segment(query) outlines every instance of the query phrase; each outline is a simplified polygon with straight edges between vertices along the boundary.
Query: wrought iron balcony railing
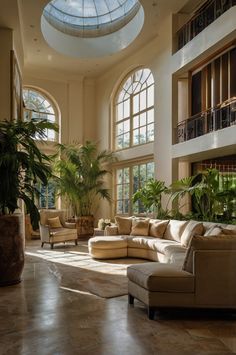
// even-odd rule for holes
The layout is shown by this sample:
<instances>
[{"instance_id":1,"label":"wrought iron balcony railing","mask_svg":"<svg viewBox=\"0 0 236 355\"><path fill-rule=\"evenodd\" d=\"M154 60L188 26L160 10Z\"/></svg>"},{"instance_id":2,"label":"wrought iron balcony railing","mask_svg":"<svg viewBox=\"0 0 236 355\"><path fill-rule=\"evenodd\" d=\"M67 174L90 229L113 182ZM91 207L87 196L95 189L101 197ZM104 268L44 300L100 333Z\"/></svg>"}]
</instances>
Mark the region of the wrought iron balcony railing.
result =
<instances>
[{"instance_id":1,"label":"wrought iron balcony railing","mask_svg":"<svg viewBox=\"0 0 236 355\"><path fill-rule=\"evenodd\" d=\"M180 29L177 33L178 43L178 50L182 48L186 44L190 41L209 25L225 12L236 4L236 0L210 0L206 2L204 7L182 27Z\"/></svg>"},{"instance_id":2,"label":"wrought iron balcony railing","mask_svg":"<svg viewBox=\"0 0 236 355\"><path fill-rule=\"evenodd\" d=\"M236 125L236 98L233 98L227 101L226 101L219 106L212 108L200 113L193 116L181 122L177 126L177 143L181 143L217 130Z\"/></svg>"}]
</instances>

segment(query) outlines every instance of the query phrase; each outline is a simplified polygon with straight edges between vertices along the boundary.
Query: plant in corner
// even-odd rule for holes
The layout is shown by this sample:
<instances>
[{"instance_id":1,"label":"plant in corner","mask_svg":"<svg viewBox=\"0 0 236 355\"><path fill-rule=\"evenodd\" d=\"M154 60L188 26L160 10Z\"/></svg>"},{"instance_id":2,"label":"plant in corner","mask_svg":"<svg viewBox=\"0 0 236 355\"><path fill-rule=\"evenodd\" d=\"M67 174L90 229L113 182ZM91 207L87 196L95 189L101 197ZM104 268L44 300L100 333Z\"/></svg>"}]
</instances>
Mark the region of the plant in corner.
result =
<instances>
[{"instance_id":1,"label":"plant in corner","mask_svg":"<svg viewBox=\"0 0 236 355\"><path fill-rule=\"evenodd\" d=\"M3 286L20 282L24 264L24 240L23 215L14 213L19 209L19 201L23 201L30 216L33 227L36 228L39 220L39 213L33 199L37 193L35 184L39 179L45 186L51 173L50 162L50 158L41 152L38 148L35 138L39 139L43 139L45 135L45 129L51 129L58 130L55 125L45 120L25 122L20 120L4 121L0 121L0 285Z\"/></svg>"},{"instance_id":2,"label":"plant in corner","mask_svg":"<svg viewBox=\"0 0 236 355\"><path fill-rule=\"evenodd\" d=\"M57 184L57 188L59 192L70 204L77 221L77 225L78 237L93 235L94 231L94 219L93 214L96 198L102 198L111 201L109 191L105 186L104 178L109 173L108 164L114 161L114 154L105 150L99 152L95 143L88 141L83 145L78 144L72 145L59 145L60 151L60 157L56 163L55 167L55 171L58 175Z\"/></svg>"}]
</instances>

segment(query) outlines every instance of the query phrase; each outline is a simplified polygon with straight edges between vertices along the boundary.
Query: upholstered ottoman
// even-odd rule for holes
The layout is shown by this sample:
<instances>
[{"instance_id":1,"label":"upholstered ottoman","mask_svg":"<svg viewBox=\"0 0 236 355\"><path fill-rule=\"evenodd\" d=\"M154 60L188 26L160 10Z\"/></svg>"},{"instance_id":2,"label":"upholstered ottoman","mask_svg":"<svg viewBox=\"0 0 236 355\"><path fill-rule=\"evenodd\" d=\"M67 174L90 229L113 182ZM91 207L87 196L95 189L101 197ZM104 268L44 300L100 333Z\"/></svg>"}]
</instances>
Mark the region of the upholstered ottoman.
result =
<instances>
[{"instance_id":1,"label":"upholstered ottoman","mask_svg":"<svg viewBox=\"0 0 236 355\"><path fill-rule=\"evenodd\" d=\"M125 237L119 236L104 236L100 237L94 237L89 239L88 246L90 255L94 258L102 259L117 258L127 257L127 241Z\"/></svg>"},{"instance_id":2,"label":"upholstered ottoman","mask_svg":"<svg viewBox=\"0 0 236 355\"><path fill-rule=\"evenodd\" d=\"M129 266L127 270L128 284L129 304L133 304L135 298L143 302L148 308L148 315L149 319L153 319L154 317L156 307L169 307L174 306L179 307L183 306L188 307L194 303L194 278L193 274L182 270L180 266L173 264L154 262L149 262L151 263L139 264Z\"/></svg>"}]
</instances>

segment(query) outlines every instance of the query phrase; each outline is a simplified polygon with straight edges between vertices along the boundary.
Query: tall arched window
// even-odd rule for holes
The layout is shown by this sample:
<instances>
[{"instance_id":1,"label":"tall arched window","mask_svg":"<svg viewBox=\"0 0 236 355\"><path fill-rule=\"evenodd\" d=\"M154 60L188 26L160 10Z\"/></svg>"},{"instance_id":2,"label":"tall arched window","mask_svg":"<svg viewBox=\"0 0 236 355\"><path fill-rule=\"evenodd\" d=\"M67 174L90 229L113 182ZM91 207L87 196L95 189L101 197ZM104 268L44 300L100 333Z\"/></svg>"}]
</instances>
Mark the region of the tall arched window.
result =
<instances>
[{"instance_id":1,"label":"tall arched window","mask_svg":"<svg viewBox=\"0 0 236 355\"><path fill-rule=\"evenodd\" d=\"M145 68L146 69L140 69L131 74L125 81L116 96L115 101L115 150L120 150L151 142L154 140L154 81L152 73L149 69Z\"/></svg>"},{"instance_id":2,"label":"tall arched window","mask_svg":"<svg viewBox=\"0 0 236 355\"><path fill-rule=\"evenodd\" d=\"M58 122L57 112L51 100L43 93L33 88L29 88L25 87L23 90L24 110L24 119L29 120L33 119L36 120L40 120L45 119L52 123ZM45 140L51 141L55 141L59 138L55 131L48 129L45 133Z\"/></svg>"}]
</instances>

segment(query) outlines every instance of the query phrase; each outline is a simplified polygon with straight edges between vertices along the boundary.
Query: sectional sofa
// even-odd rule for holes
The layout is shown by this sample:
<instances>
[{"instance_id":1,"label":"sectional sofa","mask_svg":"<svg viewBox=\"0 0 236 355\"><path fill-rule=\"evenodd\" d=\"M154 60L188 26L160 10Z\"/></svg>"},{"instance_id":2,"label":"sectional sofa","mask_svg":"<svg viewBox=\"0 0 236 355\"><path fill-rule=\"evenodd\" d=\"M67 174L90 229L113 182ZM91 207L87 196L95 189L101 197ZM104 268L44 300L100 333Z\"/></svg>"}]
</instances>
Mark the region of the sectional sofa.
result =
<instances>
[{"instance_id":1,"label":"sectional sofa","mask_svg":"<svg viewBox=\"0 0 236 355\"><path fill-rule=\"evenodd\" d=\"M165 307L187 307L236 308L236 226L206 222L190 221L143 219L116 217L116 225L106 227L105 236L90 238L89 243L89 252L93 258L102 259L128 257L143 258L153 262L137 264L128 267L127 271L128 281L129 303L133 304L135 297L147 305L149 319L154 318L156 308Z\"/></svg>"}]
</instances>

